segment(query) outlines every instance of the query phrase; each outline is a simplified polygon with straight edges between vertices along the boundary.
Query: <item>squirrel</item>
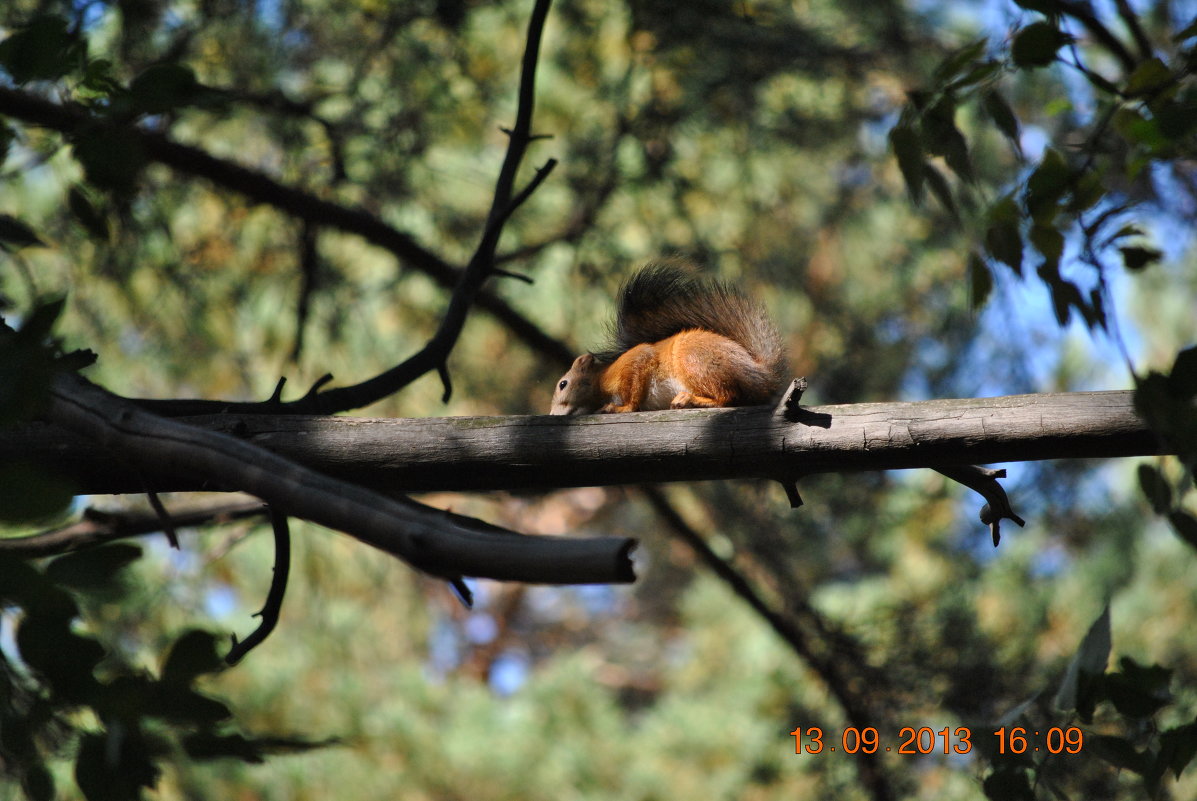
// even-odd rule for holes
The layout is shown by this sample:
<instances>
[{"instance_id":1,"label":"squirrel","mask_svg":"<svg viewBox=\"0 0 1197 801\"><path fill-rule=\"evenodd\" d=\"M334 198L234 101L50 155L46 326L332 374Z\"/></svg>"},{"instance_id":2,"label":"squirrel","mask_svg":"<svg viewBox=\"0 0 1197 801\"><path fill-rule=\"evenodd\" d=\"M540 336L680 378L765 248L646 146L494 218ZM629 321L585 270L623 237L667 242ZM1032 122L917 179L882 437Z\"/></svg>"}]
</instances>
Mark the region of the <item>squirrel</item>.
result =
<instances>
[{"instance_id":1,"label":"squirrel","mask_svg":"<svg viewBox=\"0 0 1197 801\"><path fill-rule=\"evenodd\" d=\"M764 404L780 391L785 381L785 359L780 335L761 306L727 283L698 278L676 260L648 264L629 279L620 290L612 350L580 355L556 385L551 408L552 415L567 415Z\"/></svg>"}]
</instances>

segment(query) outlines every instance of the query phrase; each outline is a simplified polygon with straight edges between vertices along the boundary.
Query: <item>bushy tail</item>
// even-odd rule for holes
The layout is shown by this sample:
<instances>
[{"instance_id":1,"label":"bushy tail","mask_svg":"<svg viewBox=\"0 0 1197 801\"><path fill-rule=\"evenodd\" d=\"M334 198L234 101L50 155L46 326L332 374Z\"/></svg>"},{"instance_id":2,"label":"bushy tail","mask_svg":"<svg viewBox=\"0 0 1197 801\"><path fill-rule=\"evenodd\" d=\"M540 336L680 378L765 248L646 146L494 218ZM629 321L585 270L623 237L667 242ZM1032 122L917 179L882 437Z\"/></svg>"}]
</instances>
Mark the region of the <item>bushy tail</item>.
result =
<instances>
[{"instance_id":1,"label":"bushy tail","mask_svg":"<svg viewBox=\"0 0 1197 801\"><path fill-rule=\"evenodd\" d=\"M621 289L614 334L618 351L622 352L640 343L656 342L685 330L704 329L723 335L743 346L757 362L781 382L786 378L785 356L780 335L761 305L726 283L696 276L679 262L664 261L648 264L629 279Z\"/></svg>"}]
</instances>

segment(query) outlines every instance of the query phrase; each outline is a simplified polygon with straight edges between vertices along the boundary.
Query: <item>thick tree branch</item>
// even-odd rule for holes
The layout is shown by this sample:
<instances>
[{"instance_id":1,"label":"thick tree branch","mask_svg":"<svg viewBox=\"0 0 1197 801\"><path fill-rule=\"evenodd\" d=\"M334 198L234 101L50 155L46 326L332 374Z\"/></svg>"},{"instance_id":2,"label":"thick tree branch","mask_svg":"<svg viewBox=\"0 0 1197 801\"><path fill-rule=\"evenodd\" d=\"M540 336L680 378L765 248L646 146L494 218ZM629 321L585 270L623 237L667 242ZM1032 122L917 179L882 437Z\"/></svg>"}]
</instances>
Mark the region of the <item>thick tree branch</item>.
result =
<instances>
[{"instance_id":1,"label":"thick tree branch","mask_svg":"<svg viewBox=\"0 0 1197 801\"><path fill-rule=\"evenodd\" d=\"M530 416L463 418L376 419L220 415L187 419L192 426L231 434L328 475L388 491L535 489L739 478L785 479L815 473L919 468L1065 458L1110 458L1170 452L1134 412L1131 391L1026 395L992 398L802 407L798 422L788 422L768 407L669 411L578 417ZM110 451L47 424L32 424L0 432L0 462L25 459L75 480L80 493L134 493L146 490L136 471L115 462ZM178 491L205 489L205 483L183 471L184 461L153 472L151 490Z\"/></svg>"},{"instance_id":2,"label":"thick tree branch","mask_svg":"<svg viewBox=\"0 0 1197 801\"><path fill-rule=\"evenodd\" d=\"M635 542L627 539L572 539L524 536L490 526L462 526L462 519L400 501L324 475L229 434L199 428L152 415L71 373L54 379L48 416L51 420L93 441L105 455L110 467L127 464L135 474L189 476L188 481L216 488L242 490L258 497L287 514L340 530L391 554L432 575L453 579L463 575L539 583L608 583L634 580L629 553Z\"/></svg>"}]
</instances>

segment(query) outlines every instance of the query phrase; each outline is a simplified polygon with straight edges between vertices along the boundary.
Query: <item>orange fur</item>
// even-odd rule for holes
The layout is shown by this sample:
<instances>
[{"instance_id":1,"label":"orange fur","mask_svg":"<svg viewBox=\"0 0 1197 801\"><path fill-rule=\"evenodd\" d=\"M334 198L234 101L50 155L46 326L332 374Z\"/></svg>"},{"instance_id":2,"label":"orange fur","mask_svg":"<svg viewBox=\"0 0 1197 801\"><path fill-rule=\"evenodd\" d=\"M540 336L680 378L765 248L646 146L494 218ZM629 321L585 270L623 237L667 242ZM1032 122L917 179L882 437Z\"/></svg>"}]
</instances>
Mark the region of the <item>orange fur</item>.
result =
<instances>
[{"instance_id":1,"label":"orange fur","mask_svg":"<svg viewBox=\"0 0 1197 801\"><path fill-rule=\"evenodd\" d=\"M766 404L783 384L784 359L778 334L760 308L728 285L698 280L677 265L670 263L649 266L634 276L622 290L615 337L621 350L598 355L589 353L577 357L568 372L557 382L551 414L619 413L648 410Z\"/></svg>"}]
</instances>

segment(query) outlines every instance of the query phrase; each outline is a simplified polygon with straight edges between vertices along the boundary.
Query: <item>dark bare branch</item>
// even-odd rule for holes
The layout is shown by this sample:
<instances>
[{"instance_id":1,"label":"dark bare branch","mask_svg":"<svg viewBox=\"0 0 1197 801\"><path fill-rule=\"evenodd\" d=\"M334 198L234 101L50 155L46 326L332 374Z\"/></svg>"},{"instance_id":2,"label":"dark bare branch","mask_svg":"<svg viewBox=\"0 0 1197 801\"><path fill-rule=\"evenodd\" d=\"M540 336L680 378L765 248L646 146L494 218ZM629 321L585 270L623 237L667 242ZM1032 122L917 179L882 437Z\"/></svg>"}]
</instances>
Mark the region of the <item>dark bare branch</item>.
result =
<instances>
[{"instance_id":1,"label":"dark bare branch","mask_svg":"<svg viewBox=\"0 0 1197 801\"><path fill-rule=\"evenodd\" d=\"M519 535L493 526L463 526L460 520L329 477L235 436L157 417L71 373L55 378L48 415L51 420L93 441L111 462L127 461L148 476L181 475L197 485L246 491L298 517L341 531L391 554L428 573L452 580L463 575L539 583L602 583L630 581L634 578L629 555L635 541L615 538L571 539Z\"/></svg>"},{"instance_id":2,"label":"dark bare branch","mask_svg":"<svg viewBox=\"0 0 1197 801\"><path fill-rule=\"evenodd\" d=\"M157 513L133 512L112 513L90 508L83 512L80 520L60 528L22 537L0 538L0 553L27 559L31 559L77 551L118 540L158 533L162 531L162 521ZM224 523L246 518L261 516L266 513L266 506L257 500L226 502L170 511L170 516L179 531L214 523Z\"/></svg>"},{"instance_id":3,"label":"dark bare branch","mask_svg":"<svg viewBox=\"0 0 1197 801\"><path fill-rule=\"evenodd\" d=\"M278 622L290 570L290 533L286 515L278 510L271 507L270 512L275 549L275 560L270 587L263 608L256 616L260 617L260 625L244 640L239 640L234 634L232 646L225 658L227 664L234 665L241 661L248 652L260 644L272 633Z\"/></svg>"},{"instance_id":4,"label":"dark bare branch","mask_svg":"<svg viewBox=\"0 0 1197 801\"><path fill-rule=\"evenodd\" d=\"M983 523L989 526L994 547L1000 544L1000 520L1009 519L1021 527L1025 525L1025 521L1013 511L1006 493L996 479L1006 477L1005 469L989 469L976 466L935 467L941 474L966 486L982 495L987 502L980 512L980 518Z\"/></svg>"},{"instance_id":5,"label":"dark bare branch","mask_svg":"<svg viewBox=\"0 0 1197 801\"><path fill-rule=\"evenodd\" d=\"M177 549L180 547L175 525L169 514L159 498L157 493L149 490L146 494L152 509L158 518L163 532L166 536L172 548Z\"/></svg>"}]
</instances>

